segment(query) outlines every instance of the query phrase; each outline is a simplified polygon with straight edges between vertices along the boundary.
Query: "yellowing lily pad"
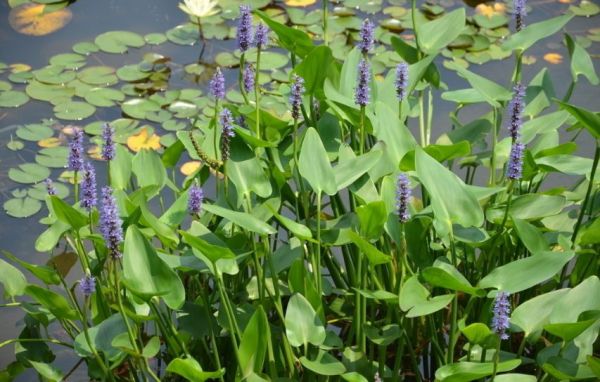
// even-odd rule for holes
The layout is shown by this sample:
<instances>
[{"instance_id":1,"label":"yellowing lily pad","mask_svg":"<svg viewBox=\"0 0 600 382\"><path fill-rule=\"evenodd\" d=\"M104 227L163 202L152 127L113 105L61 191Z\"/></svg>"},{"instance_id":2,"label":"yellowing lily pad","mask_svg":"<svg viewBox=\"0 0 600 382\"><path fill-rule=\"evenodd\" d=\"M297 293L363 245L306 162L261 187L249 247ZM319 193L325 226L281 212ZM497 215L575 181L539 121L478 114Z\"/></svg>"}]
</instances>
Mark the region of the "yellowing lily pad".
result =
<instances>
[{"instance_id":1,"label":"yellowing lily pad","mask_svg":"<svg viewBox=\"0 0 600 382\"><path fill-rule=\"evenodd\" d=\"M43 148L47 148L56 147L61 145L61 139L60 139L56 137L52 137L44 139L38 141L38 145Z\"/></svg>"},{"instance_id":2,"label":"yellowing lily pad","mask_svg":"<svg viewBox=\"0 0 600 382\"><path fill-rule=\"evenodd\" d=\"M201 166L201 162L199 161L190 161L185 163L181 166L180 171L183 175L188 176L196 172Z\"/></svg>"},{"instance_id":3,"label":"yellowing lily pad","mask_svg":"<svg viewBox=\"0 0 600 382\"><path fill-rule=\"evenodd\" d=\"M127 145L132 151L137 152L143 149L148 149L157 150L161 147L160 142L160 137L155 134L149 135L148 130L146 127L141 129L139 133L131 136L127 140Z\"/></svg>"},{"instance_id":4,"label":"yellowing lily pad","mask_svg":"<svg viewBox=\"0 0 600 382\"><path fill-rule=\"evenodd\" d=\"M49 13L45 13L46 5L40 4L27 3L11 9L9 16L9 22L12 28L17 32L28 35L41 36L52 33L60 29L68 23L72 17L71 11L67 8L63 8Z\"/></svg>"},{"instance_id":5,"label":"yellowing lily pad","mask_svg":"<svg viewBox=\"0 0 600 382\"><path fill-rule=\"evenodd\" d=\"M285 0L285 4L288 6L295 7L306 7L312 5L316 3L316 0Z\"/></svg>"},{"instance_id":6,"label":"yellowing lily pad","mask_svg":"<svg viewBox=\"0 0 600 382\"><path fill-rule=\"evenodd\" d=\"M551 52L553 53L548 53L543 56L544 60L552 64L558 64L562 63L563 58L561 54Z\"/></svg>"}]
</instances>

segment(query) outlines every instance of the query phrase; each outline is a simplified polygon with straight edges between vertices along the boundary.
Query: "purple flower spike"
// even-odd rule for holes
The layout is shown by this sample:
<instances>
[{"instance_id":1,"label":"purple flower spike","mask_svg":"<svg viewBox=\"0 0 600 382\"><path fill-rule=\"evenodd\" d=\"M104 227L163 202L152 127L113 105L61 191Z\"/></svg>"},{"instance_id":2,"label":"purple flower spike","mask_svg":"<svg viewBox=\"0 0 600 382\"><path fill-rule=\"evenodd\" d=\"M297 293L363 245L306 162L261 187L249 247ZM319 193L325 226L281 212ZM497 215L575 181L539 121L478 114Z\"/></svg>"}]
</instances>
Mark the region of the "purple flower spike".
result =
<instances>
[{"instance_id":1,"label":"purple flower spike","mask_svg":"<svg viewBox=\"0 0 600 382\"><path fill-rule=\"evenodd\" d=\"M122 257L119 247L123 240L122 221L119 216L116 201L113 195L112 187L108 186L102 187L102 207L100 211L100 229L104 239L107 248L110 255L114 260Z\"/></svg>"},{"instance_id":2,"label":"purple flower spike","mask_svg":"<svg viewBox=\"0 0 600 382\"><path fill-rule=\"evenodd\" d=\"M290 94L289 101L291 105L292 109L291 111L292 117L296 120L300 118L301 112L302 97L305 91L304 84L304 79L298 75L294 74L292 77L291 93Z\"/></svg>"},{"instance_id":3,"label":"purple flower spike","mask_svg":"<svg viewBox=\"0 0 600 382\"><path fill-rule=\"evenodd\" d=\"M255 73L253 68L252 65L247 65L244 70L243 73L243 81L244 91L249 92L253 90L255 85Z\"/></svg>"},{"instance_id":4,"label":"purple flower spike","mask_svg":"<svg viewBox=\"0 0 600 382\"><path fill-rule=\"evenodd\" d=\"M511 180L518 180L522 178L523 156L525 145L518 142L516 142L512 145L506 172L506 177Z\"/></svg>"},{"instance_id":5,"label":"purple flower spike","mask_svg":"<svg viewBox=\"0 0 600 382\"><path fill-rule=\"evenodd\" d=\"M242 53L246 51L250 48L252 36L252 19L250 7L247 5L243 4L239 6L240 12L240 16L237 33L237 38L238 46Z\"/></svg>"},{"instance_id":6,"label":"purple flower spike","mask_svg":"<svg viewBox=\"0 0 600 382\"><path fill-rule=\"evenodd\" d=\"M108 161L114 159L115 155L114 130L114 128L110 124L106 123L102 125L102 150L101 155L104 160Z\"/></svg>"},{"instance_id":7,"label":"purple flower spike","mask_svg":"<svg viewBox=\"0 0 600 382\"><path fill-rule=\"evenodd\" d=\"M409 184L409 178L404 174L402 173L398 175L396 187L396 208L399 219L401 223L406 223L410 218L410 213L408 207L411 195L411 190Z\"/></svg>"},{"instance_id":8,"label":"purple flower spike","mask_svg":"<svg viewBox=\"0 0 600 382\"><path fill-rule=\"evenodd\" d=\"M516 29L517 31L521 31L524 26L525 26L524 19L526 15L526 0L514 0L513 4L514 12L514 16L516 25Z\"/></svg>"},{"instance_id":9,"label":"purple flower spike","mask_svg":"<svg viewBox=\"0 0 600 382\"><path fill-rule=\"evenodd\" d=\"M201 211L202 203L204 198L204 194L202 188L196 185L192 185L189 190L188 208L191 214L197 214Z\"/></svg>"},{"instance_id":10,"label":"purple flower spike","mask_svg":"<svg viewBox=\"0 0 600 382\"><path fill-rule=\"evenodd\" d=\"M96 280L94 276L86 275L86 276L79 280L79 288L81 292L85 297L89 297L90 296L95 292L96 288Z\"/></svg>"},{"instance_id":11,"label":"purple flower spike","mask_svg":"<svg viewBox=\"0 0 600 382\"><path fill-rule=\"evenodd\" d=\"M79 128L75 127L72 132L74 132L73 137L69 144L68 168L73 171L82 171L84 162L83 131Z\"/></svg>"},{"instance_id":12,"label":"purple flower spike","mask_svg":"<svg viewBox=\"0 0 600 382\"><path fill-rule=\"evenodd\" d=\"M50 178L48 178L44 180L48 195L53 196L54 194L55 196L57 192L53 182Z\"/></svg>"},{"instance_id":13,"label":"purple flower spike","mask_svg":"<svg viewBox=\"0 0 600 382\"><path fill-rule=\"evenodd\" d=\"M396 87L396 93L399 101L405 100L406 95L406 91L408 86L408 65L404 61L396 66L396 79L395 83Z\"/></svg>"},{"instance_id":14,"label":"purple flower spike","mask_svg":"<svg viewBox=\"0 0 600 382\"><path fill-rule=\"evenodd\" d=\"M360 40L358 44L359 48L363 54L367 54L373 48L374 44L374 25L367 18L362 24L359 34L360 36Z\"/></svg>"},{"instance_id":15,"label":"purple flower spike","mask_svg":"<svg viewBox=\"0 0 600 382\"><path fill-rule=\"evenodd\" d=\"M268 27L262 23L259 23L256 28L253 42L255 46L259 49L263 49L264 48L268 45L269 37L269 33L270 31Z\"/></svg>"},{"instance_id":16,"label":"purple flower spike","mask_svg":"<svg viewBox=\"0 0 600 382\"><path fill-rule=\"evenodd\" d=\"M514 93L509 105L510 123L509 130L513 143L516 142L520 135L520 131L522 126L522 115L524 108L524 104L525 88L522 84L517 84L514 88Z\"/></svg>"},{"instance_id":17,"label":"purple flower spike","mask_svg":"<svg viewBox=\"0 0 600 382\"><path fill-rule=\"evenodd\" d=\"M368 105L370 98L370 90L369 85L371 73L370 70L370 65L368 61L362 58L358 66L358 77L357 86L355 90L355 100L356 104L362 107Z\"/></svg>"},{"instance_id":18,"label":"purple flower spike","mask_svg":"<svg viewBox=\"0 0 600 382\"><path fill-rule=\"evenodd\" d=\"M508 334L506 332L509 328L509 318L511 310L510 308L509 295L508 293L500 291L496 296L493 309L492 330L499 335L502 340L505 340L509 338Z\"/></svg>"},{"instance_id":19,"label":"purple flower spike","mask_svg":"<svg viewBox=\"0 0 600 382\"><path fill-rule=\"evenodd\" d=\"M83 169L83 175L81 187L82 196L81 199L81 206L85 208L89 213L97 204L97 194L96 175L94 167L88 162L85 162Z\"/></svg>"},{"instance_id":20,"label":"purple flower spike","mask_svg":"<svg viewBox=\"0 0 600 382\"><path fill-rule=\"evenodd\" d=\"M220 112L220 121L222 128L221 143L220 147L222 160L224 162L228 160L230 156L230 139L236 135L233 128L233 118L232 114L229 109L225 108Z\"/></svg>"},{"instance_id":21,"label":"purple flower spike","mask_svg":"<svg viewBox=\"0 0 600 382\"><path fill-rule=\"evenodd\" d=\"M212 78L209 85L210 91L213 96L218 99L225 99L225 79L220 69L221 68L217 68L215 73Z\"/></svg>"}]
</instances>

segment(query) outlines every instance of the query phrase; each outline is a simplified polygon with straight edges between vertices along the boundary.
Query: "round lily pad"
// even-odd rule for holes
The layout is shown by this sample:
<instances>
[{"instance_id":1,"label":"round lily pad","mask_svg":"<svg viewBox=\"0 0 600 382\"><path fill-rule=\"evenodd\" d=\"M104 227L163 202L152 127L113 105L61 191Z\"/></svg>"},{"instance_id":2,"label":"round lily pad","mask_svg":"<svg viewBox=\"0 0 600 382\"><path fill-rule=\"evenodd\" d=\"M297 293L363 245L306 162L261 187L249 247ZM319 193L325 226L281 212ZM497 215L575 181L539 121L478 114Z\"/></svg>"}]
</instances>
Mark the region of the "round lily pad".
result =
<instances>
[{"instance_id":1,"label":"round lily pad","mask_svg":"<svg viewBox=\"0 0 600 382\"><path fill-rule=\"evenodd\" d=\"M4 91L0 92L0 107L18 107L24 104L29 101L29 98L25 92L8 90L9 91Z\"/></svg>"},{"instance_id":2,"label":"round lily pad","mask_svg":"<svg viewBox=\"0 0 600 382\"><path fill-rule=\"evenodd\" d=\"M187 125L185 122L179 121L172 119L167 121L162 124L162 128L168 131L175 131L184 129Z\"/></svg>"},{"instance_id":3,"label":"round lily pad","mask_svg":"<svg viewBox=\"0 0 600 382\"><path fill-rule=\"evenodd\" d=\"M59 54L52 57L49 61L51 65L60 65L67 69L78 69L86 65L86 57L82 55L73 53L65 53L63 54Z\"/></svg>"},{"instance_id":4,"label":"round lily pad","mask_svg":"<svg viewBox=\"0 0 600 382\"><path fill-rule=\"evenodd\" d=\"M131 47L139 48L145 45L145 41L143 37L136 33L128 31L109 31L97 36L94 42L102 51L109 53L121 54L127 52L128 48Z\"/></svg>"},{"instance_id":5,"label":"round lily pad","mask_svg":"<svg viewBox=\"0 0 600 382\"><path fill-rule=\"evenodd\" d=\"M148 113L157 112L161 109L159 104L153 101L146 99L138 98L134 98L136 99L131 99L125 102L121 105L123 113L137 119L144 119Z\"/></svg>"},{"instance_id":6,"label":"round lily pad","mask_svg":"<svg viewBox=\"0 0 600 382\"><path fill-rule=\"evenodd\" d=\"M12 87L12 86L9 82L1 80L0 81L0 91L6 91L11 89Z\"/></svg>"},{"instance_id":7,"label":"round lily pad","mask_svg":"<svg viewBox=\"0 0 600 382\"><path fill-rule=\"evenodd\" d=\"M94 53L99 51L99 49L97 45L92 42L79 42L72 46L73 51L79 54L85 55L89 55L90 53Z\"/></svg>"},{"instance_id":8,"label":"round lily pad","mask_svg":"<svg viewBox=\"0 0 600 382\"><path fill-rule=\"evenodd\" d=\"M18 166L18 168L11 168L9 171L9 178L15 182L20 183L27 184L39 182L45 179L50 175L50 171L47 167L34 163L26 163Z\"/></svg>"},{"instance_id":9,"label":"round lily pad","mask_svg":"<svg viewBox=\"0 0 600 382\"><path fill-rule=\"evenodd\" d=\"M39 200L44 201L47 195L47 188L44 182L41 182L36 184L27 190L27 195L32 198ZM54 182L53 185L56 191L56 195L60 198L66 198L69 194L69 188L62 183L58 182Z\"/></svg>"},{"instance_id":10,"label":"round lily pad","mask_svg":"<svg viewBox=\"0 0 600 382\"><path fill-rule=\"evenodd\" d=\"M61 85L66 83L72 80L76 77L76 73L72 71L64 71L64 67L60 65L50 65L38 70L33 72L35 79L41 82L49 84Z\"/></svg>"},{"instance_id":11,"label":"round lily pad","mask_svg":"<svg viewBox=\"0 0 600 382\"><path fill-rule=\"evenodd\" d=\"M71 97L75 94L75 90L69 87L58 85L45 84L34 80L29 83L25 89L27 94L32 98L53 103L53 104L65 102L71 99Z\"/></svg>"},{"instance_id":12,"label":"round lily pad","mask_svg":"<svg viewBox=\"0 0 600 382\"><path fill-rule=\"evenodd\" d=\"M144 36L144 40L149 44L154 45L158 45L163 43L168 40L167 39L167 38L164 34L160 33L151 33Z\"/></svg>"},{"instance_id":13,"label":"round lily pad","mask_svg":"<svg viewBox=\"0 0 600 382\"><path fill-rule=\"evenodd\" d=\"M282 68L288 64L289 60L287 56L276 52L264 51L266 52L261 52L261 56L260 69L263 70ZM256 54L251 54L247 57L247 61L254 64L256 63Z\"/></svg>"},{"instance_id":14,"label":"round lily pad","mask_svg":"<svg viewBox=\"0 0 600 382\"><path fill-rule=\"evenodd\" d=\"M176 101L169 106L169 111L173 112L177 118L188 118L193 116L197 114L198 110L195 104L183 101Z\"/></svg>"},{"instance_id":15,"label":"round lily pad","mask_svg":"<svg viewBox=\"0 0 600 382\"><path fill-rule=\"evenodd\" d=\"M219 52L215 57L215 62L221 67L235 67L239 65L240 61L240 59L234 56L232 53L228 52ZM261 60L262 58L262 53L261 55Z\"/></svg>"},{"instance_id":16,"label":"round lily pad","mask_svg":"<svg viewBox=\"0 0 600 382\"><path fill-rule=\"evenodd\" d=\"M24 148L24 144L22 141L18 140L13 140L11 137L11 140L6 144L7 148L13 151L17 151L22 149Z\"/></svg>"},{"instance_id":17,"label":"round lily pad","mask_svg":"<svg viewBox=\"0 0 600 382\"><path fill-rule=\"evenodd\" d=\"M33 74L30 72L21 72L17 73L12 73L8 76L8 80L14 83L23 84L27 83L33 78Z\"/></svg>"},{"instance_id":18,"label":"round lily pad","mask_svg":"<svg viewBox=\"0 0 600 382\"><path fill-rule=\"evenodd\" d=\"M52 168L64 168L67 164L69 149L63 146L56 147L50 147L41 149L36 156L35 159L38 164L46 166Z\"/></svg>"},{"instance_id":19,"label":"round lily pad","mask_svg":"<svg viewBox=\"0 0 600 382\"><path fill-rule=\"evenodd\" d=\"M193 64L186 65L184 69L186 73L194 75L201 75L205 70L205 66L197 63L193 63ZM219 54L215 59L219 64L218 58Z\"/></svg>"},{"instance_id":20,"label":"round lily pad","mask_svg":"<svg viewBox=\"0 0 600 382\"><path fill-rule=\"evenodd\" d=\"M29 124L21 126L16 129L16 135L20 138L24 140L37 142L38 141L52 137L54 132L50 127L44 124Z\"/></svg>"},{"instance_id":21,"label":"round lily pad","mask_svg":"<svg viewBox=\"0 0 600 382\"><path fill-rule=\"evenodd\" d=\"M166 37L172 42L179 45L192 45L197 42L199 38L199 34L197 26L189 23L187 24L183 24L171 29L166 32Z\"/></svg>"},{"instance_id":22,"label":"round lily pad","mask_svg":"<svg viewBox=\"0 0 600 382\"><path fill-rule=\"evenodd\" d=\"M86 102L92 105L99 107L107 107L114 106L117 102L121 102L125 99L125 95L120 91L115 89L109 88L93 88L86 93L85 98Z\"/></svg>"},{"instance_id":23,"label":"round lily pad","mask_svg":"<svg viewBox=\"0 0 600 382\"><path fill-rule=\"evenodd\" d=\"M62 103L55 106L53 110L57 118L68 120L81 120L90 116L95 112L96 108L93 106L84 102L71 101Z\"/></svg>"},{"instance_id":24,"label":"round lily pad","mask_svg":"<svg viewBox=\"0 0 600 382\"><path fill-rule=\"evenodd\" d=\"M77 76L82 82L93 85L101 85L108 86L117 83L118 81L114 68L106 66L96 66L92 67L89 67L79 72Z\"/></svg>"},{"instance_id":25,"label":"round lily pad","mask_svg":"<svg viewBox=\"0 0 600 382\"><path fill-rule=\"evenodd\" d=\"M152 73L147 71L143 71L138 67L140 66L135 64L133 65L126 65L118 69L116 73L119 79L130 82L134 82L142 80L148 78Z\"/></svg>"},{"instance_id":26,"label":"round lily pad","mask_svg":"<svg viewBox=\"0 0 600 382\"><path fill-rule=\"evenodd\" d=\"M41 208L42 204L39 200L29 197L23 198L13 198L5 202L3 206L7 214L14 217L19 218L25 218L33 215L37 213Z\"/></svg>"}]
</instances>

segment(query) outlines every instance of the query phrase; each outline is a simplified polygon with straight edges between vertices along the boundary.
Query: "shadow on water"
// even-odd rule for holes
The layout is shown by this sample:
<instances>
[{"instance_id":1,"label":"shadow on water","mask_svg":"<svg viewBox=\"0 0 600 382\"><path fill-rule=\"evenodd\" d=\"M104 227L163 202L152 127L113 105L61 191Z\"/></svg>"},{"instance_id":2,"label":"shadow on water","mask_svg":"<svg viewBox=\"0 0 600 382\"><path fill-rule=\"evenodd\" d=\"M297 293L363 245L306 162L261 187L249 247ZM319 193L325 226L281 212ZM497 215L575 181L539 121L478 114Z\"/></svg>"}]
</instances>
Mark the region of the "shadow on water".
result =
<instances>
[{"instance_id":1,"label":"shadow on water","mask_svg":"<svg viewBox=\"0 0 600 382\"><path fill-rule=\"evenodd\" d=\"M8 63L25 63L36 69L46 65L50 57L58 53L69 52L75 43L83 41L93 41L98 34L111 30L130 30L142 34L164 31L186 21L188 17L177 8L177 1L155 0L108 0L98 1L80 0L70 6L73 16L69 24L52 34L36 37L19 34L12 29L8 21L9 7L6 1L0 1L0 61ZM14 125L35 122L53 115L50 104L33 100L18 109L0 109L0 198L3 203L17 186L8 179L8 169L23 162L33 161L35 151L31 146L15 153L6 149L6 145L14 131ZM190 86L190 78L183 72L183 65L197 61L201 46L183 47L168 42L157 46L146 46L140 50L134 49L124 55L94 54L92 60L97 60L95 64L115 66L138 63L146 52L153 51L172 58L174 65L169 84L175 87L185 85ZM43 225L36 223L42 214L26 219L14 219L0 211L0 248L9 251L30 262L45 263L48 256L34 253L33 242L43 229ZM544 67L548 67L558 97L562 97L570 81L568 52L561 42L562 36L557 35L533 48L528 54L534 55L538 62L524 67L524 81L528 82ZM436 111L433 122L433 141L451 128L448 114L455 109L455 105L440 98L441 92L436 92L435 99ZM509 84L507 65L512 66L512 61L489 61L484 65L471 65L471 70L504 85ZM591 86L586 80L580 82L571 101L575 104L597 110L600 88ZM22 315L19 311L2 308L2 319L4 324L0 330L0 341L16 337L20 331ZM534 10L527 21L531 23L554 16L566 9L566 5L551 1L529 1ZM209 41L202 58L210 65L216 54L233 49L233 41ZM577 17L568 24L568 32L572 34L582 34L590 28L597 27L597 19ZM466 88L466 83L452 72L440 66L442 77L450 89ZM66 356L63 349L54 348L57 357L56 366L64 370L68 370L78 361L71 356ZM97 113L90 119L103 120L112 120L120 117L120 110L116 108L99 108ZM593 142L586 141L582 134L576 141L579 146L578 155L590 157L593 150ZM4 368L14 357L13 345L0 349L0 368ZM561 65L550 65L541 58L548 51L560 53L565 59ZM461 111L461 118L467 120L487 112L484 107L474 106ZM554 187L569 183L566 176L554 176L548 187ZM85 370L80 368L71 380L86 380ZM587 51L596 56L600 53L599 43L594 43ZM204 88L207 76L193 78ZM464 0L468 6L475 7L483 1ZM19 380L31 380L34 376L25 372ZM572 132L561 137L562 141L571 140ZM227 82L234 83L234 73L229 73ZM70 275L71 280L77 275Z\"/></svg>"}]
</instances>

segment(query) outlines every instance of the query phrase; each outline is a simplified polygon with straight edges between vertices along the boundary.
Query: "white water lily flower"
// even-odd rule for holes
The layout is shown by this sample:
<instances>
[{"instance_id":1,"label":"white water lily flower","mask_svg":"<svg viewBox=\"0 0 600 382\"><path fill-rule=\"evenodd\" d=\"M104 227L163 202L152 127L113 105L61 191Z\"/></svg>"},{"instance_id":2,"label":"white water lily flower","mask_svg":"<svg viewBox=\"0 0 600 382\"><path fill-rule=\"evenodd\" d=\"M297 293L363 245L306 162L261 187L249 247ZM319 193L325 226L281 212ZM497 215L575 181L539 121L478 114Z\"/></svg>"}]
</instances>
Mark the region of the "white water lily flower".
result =
<instances>
[{"instance_id":1,"label":"white water lily flower","mask_svg":"<svg viewBox=\"0 0 600 382\"><path fill-rule=\"evenodd\" d=\"M184 3L179 3L179 8L189 15L200 18L205 17L211 16L219 12L217 8L218 1L214 0L184 0Z\"/></svg>"}]
</instances>

